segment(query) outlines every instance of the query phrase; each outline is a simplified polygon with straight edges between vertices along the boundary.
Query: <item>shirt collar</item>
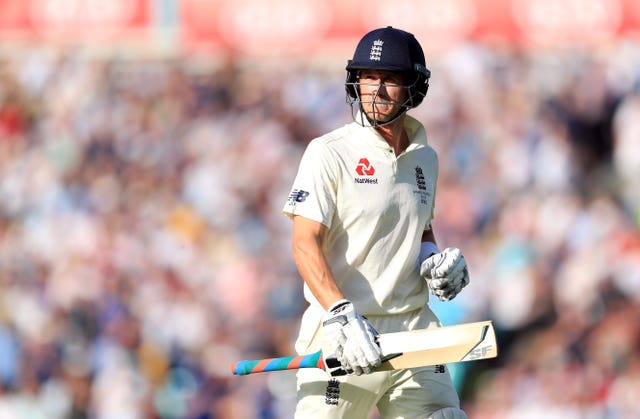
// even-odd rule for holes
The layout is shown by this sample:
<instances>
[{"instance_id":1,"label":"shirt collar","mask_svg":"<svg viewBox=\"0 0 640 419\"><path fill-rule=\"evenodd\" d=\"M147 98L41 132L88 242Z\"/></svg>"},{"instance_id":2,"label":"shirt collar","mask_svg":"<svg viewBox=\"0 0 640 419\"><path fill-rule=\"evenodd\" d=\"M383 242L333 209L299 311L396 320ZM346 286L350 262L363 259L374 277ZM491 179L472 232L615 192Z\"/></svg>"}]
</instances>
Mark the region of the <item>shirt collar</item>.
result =
<instances>
[{"instance_id":1,"label":"shirt collar","mask_svg":"<svg viewBox=\"0 0 640 419\"><path fill-rule=\"evenodd\" d=\"M410 144L407 150L413 149L422 146L428 145L426 131L424 125L413 117L406 115L404 125L410 140ZM371 125L366 117L360 112L355 116L366 123L364 127L359 122L353 122L351 125L365 138L376 146L383 148L388 148L389 144L384 139Z\"/></svg>"}]
</instances>

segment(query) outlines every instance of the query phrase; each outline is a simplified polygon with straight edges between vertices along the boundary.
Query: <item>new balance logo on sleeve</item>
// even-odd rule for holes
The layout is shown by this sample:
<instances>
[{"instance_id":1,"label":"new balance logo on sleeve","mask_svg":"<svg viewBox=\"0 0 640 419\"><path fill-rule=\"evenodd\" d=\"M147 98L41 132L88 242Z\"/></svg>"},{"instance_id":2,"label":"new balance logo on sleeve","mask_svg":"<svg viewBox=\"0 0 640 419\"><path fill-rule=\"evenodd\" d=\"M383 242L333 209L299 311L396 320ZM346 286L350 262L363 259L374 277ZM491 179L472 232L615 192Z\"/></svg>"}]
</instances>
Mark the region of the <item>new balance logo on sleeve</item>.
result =
<instances>
[{"instance_id":1,"label":"new balance logo on sleeve","mask_svg":"<svg viewBox=\"0 0 640 419\"><path fill-rule=\"evenodd\" d=\"M287 201L291 204L299 203L304 202L309 195L309 192L299 189L294 189L290 194Z\"/></svg>"}]
</instances>

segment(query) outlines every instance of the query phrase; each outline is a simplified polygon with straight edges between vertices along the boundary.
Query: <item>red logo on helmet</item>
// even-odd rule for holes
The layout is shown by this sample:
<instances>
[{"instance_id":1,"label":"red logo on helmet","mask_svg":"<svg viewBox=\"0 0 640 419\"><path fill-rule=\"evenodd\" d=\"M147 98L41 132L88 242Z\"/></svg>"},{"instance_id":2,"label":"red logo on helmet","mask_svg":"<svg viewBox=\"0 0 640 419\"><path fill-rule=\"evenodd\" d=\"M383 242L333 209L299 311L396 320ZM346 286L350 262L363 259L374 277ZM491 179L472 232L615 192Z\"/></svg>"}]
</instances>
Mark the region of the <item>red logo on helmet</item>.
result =
<instances>
[{"instance_id":1,"label":"red logo on helmet","mask_svg":"<svg viewBox=\"0 0 640 419\"><path fill-rule=\"evenodd\" d=\"M371 176L375 173L375 169L374 168L370 163L367 158L361 158L358 163L357 167L356 168L356 173L361 176Z\"/></svg>"}]
</instances>

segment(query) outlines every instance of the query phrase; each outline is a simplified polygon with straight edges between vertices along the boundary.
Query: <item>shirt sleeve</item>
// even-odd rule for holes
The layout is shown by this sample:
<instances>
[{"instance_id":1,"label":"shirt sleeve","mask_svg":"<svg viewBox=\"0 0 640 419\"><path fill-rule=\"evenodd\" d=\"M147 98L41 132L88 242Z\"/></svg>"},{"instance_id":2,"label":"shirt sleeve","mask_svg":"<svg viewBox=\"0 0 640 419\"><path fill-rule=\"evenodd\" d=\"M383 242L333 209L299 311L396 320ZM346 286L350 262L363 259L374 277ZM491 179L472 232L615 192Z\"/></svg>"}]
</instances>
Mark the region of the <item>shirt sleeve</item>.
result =
<instances>
[{"instance_id":1,"label":"shirt sleeve","mask_svg":"<svg viewBox=\"0 0 640 419\"><path fill-rule=\"evenodd\" d=\"M336 190L337 186L336 177L331 151L323 141L317 139L310 142L301 159L296 177L283 209L283 213L290 217L297 215L319 222L330 228L336 205Z\"/></svg>"}]
</instances>

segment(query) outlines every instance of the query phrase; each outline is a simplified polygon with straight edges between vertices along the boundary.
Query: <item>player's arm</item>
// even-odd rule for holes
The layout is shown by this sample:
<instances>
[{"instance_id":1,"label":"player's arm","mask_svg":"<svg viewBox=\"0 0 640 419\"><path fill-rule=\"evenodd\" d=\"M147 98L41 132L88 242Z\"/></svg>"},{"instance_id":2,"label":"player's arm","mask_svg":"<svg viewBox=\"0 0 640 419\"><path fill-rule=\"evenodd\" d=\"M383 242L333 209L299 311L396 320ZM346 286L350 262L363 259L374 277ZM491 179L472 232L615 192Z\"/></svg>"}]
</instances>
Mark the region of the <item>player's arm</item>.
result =
<instances>
[{"instance_id":1,"label":"player's arm","mask_svg":"<svg viewBox=\"0 0 640 419\"><path fill-rule=\"evenodd\" d=\"M430 243L428 242L435 244L437 247L437 244L434 232L433 233L433 228L429 228L428 230L424 230L421 241L423 243Z\"/></svg>"},{"instance_id":2,"label":"player's arm","mask_svg":"<svg viewBox=\"0 0 640 419\"><path fill-rule=\"evenodd\" d=\"M293 257L300 274L318 301L326 311L323 320L322 328L323 340L323 356L327 359L336 359L346 372L358 374L371 373L381 363L381 351L375 340L378 333L368 321L357 312L352 302L346 299L336 282L323 250L327 229L323 224L300 216L293 216ZM332 373L339 367L334 367ZM329 367L331 362L326 363Z\"/></svg>"},{"instance_id":3,"label":"player's arm","mask_svg":"<svg viewBox=\"0 0 640 419\"><path fill-rule=\"evenodd\" d=\"M429 226L429 228L423 231L421 242L419 261L421 265L426 259L435 254L440 253L432 226Z\"/></svg>"},{"instance_id":4,"label":"player's arm","mask_svg":"<svg viewBox=\"0 0 640 419\"><path fill-rule=\"evenodd\" d=\"M292 248L294 261L300 274L316 298L326 311L335 303L345 298L344 294L340 291L323 251L323 245L326 237L327 227L316 221L300 216L293 216L293 239Z\"/></svg>"}]
</instances>

